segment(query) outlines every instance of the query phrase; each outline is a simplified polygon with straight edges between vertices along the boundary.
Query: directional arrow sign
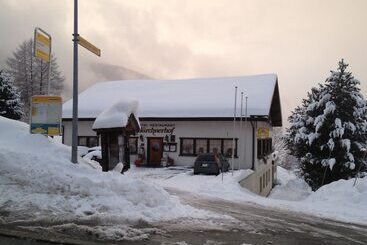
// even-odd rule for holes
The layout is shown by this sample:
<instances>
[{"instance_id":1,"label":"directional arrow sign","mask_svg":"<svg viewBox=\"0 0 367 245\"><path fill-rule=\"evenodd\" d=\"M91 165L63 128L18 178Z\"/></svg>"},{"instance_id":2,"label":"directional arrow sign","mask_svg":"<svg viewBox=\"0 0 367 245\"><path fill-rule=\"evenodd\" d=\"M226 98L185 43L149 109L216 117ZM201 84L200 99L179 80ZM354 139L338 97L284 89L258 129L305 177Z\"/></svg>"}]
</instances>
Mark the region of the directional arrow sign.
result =
<instances>
[{"instance_id":1,"label":"directional arrow sign","mask_svg":"<svg viewBox=\"0 0 367 245\"><path fill-rule=\"evenodd\" d=\"M97 56L101 56L101 50L89 42L85 39L80 36L78 36L78 44L82 46L91 52L97 55Z\"/></svg>"}]
</instances>

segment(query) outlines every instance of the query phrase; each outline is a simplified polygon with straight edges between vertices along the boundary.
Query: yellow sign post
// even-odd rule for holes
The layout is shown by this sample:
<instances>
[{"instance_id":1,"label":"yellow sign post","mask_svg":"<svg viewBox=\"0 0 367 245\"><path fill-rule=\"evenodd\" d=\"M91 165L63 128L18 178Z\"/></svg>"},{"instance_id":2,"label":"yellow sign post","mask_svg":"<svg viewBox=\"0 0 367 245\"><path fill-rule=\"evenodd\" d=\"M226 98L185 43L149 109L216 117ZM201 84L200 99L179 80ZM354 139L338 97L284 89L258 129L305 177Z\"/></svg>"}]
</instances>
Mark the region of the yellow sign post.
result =
<instances>
[{"instance_id":1,"label":"yellow sign post","mask_svg":"<svg viewBox=\"0 0 367 245\"><path fill-rule=\"evenodd\" d=\"M86 40L87 39L82 38L79 34L78 39L78 44L82 46L91 52L97 55L97 56L101 56L101 50Z\"/></svg>"},{"instance_id":2,"label":"yellow sign post","mask_svg":"<svg viewBox=\"0 0 367 245\"><path fill-rule=\"evenodd\" d=\"M34 56L40 59L41 59L41 65L43 60L44 61L48 63L48 81L47 94L50 94L51 76L51 55L52 49L51 47L52 43L51 39L51 35L46 32L37 26L34 31Z\"/></svg>"},{"instance_id":3,"label":"yellow sign post","mask_svg":"<svg viewBox=\"0 0 367 245\"><path fill-rule=\"evenodd\" d=\"M50 61L51 51L51 36L47 34L39 28L36 28L35 30L35 34L34 43L35 41L34 48L34 55L42 60L46 62L48 62Z\"/></svg>"}]
</instances>

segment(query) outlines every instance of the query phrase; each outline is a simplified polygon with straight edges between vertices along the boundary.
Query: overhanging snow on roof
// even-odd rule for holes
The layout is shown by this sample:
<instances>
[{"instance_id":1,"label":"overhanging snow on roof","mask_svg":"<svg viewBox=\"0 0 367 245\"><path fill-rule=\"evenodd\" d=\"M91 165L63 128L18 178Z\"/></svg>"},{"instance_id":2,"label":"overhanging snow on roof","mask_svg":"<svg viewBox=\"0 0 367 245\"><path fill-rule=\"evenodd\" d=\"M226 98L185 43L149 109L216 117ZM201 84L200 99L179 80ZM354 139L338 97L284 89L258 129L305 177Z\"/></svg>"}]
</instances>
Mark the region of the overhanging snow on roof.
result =
<instances>
[{"instance_id":1,"label":"overhanging snow on roof","mask_svg":"<svg viewBox=\"0 0 367 245\"><path fill-rule=\"evenodd\" d=\"M135 116L137 113L138 101L132 100L120 100L104 110L98 115L92 127L94 130L98 129L117 128L126 127L129 119L132 114ZM138 124L140 120L136 119Z\"/></svg>"},{"instance_id":2,"label":"overhanging snow on roof","mask_svg":"<svg viewBox=\"0 0 367 245\"><path fill-rule=\"evenodd\" d=\"M223 119L233 118L234 96L234 87L238 86L238 108L240 108L240 92L244 92L244 96L248 96L248 117L253 116L267 116L274 126L282 126L280 99L276 74L266 74L264 75L213 78L183 79L179 80L127 80L106 82L98 83L79 94L79 118L95 118L105 109L122 98L127 98L139 101L139 110L138 115L141 120L145 118L157 118L162 119L179 118L183 119L188 118L214 118ZM72 118L72 99L63 104L63 119L68 119ZM238 117L240 113L238 109Z\"/></svg>"}]
</instances>

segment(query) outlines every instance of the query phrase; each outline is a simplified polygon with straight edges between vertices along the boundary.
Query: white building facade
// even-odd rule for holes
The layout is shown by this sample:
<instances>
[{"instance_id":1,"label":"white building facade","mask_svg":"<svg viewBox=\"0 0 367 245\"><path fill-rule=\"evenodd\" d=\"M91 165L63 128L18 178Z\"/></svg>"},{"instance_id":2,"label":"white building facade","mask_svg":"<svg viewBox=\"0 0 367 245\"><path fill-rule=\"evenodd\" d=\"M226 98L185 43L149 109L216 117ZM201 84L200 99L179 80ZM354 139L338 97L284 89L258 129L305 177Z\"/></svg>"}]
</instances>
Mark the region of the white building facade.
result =
<instances>
[{"instance_id":1,"label":"white building facade","mask_svg":"<svg viewBox=\"0 0 367 245\"><path fill-rule=\"evenodd\" d=\"M234 169L253 169L254 173L240 183L254 192L266 196L270 191L275 178L275 167L270 155L272 151L272 127L282 125L280 101L277 76L273 74L252 76L221 78L177 80L151 80L121 81L100 83L79 94L79 144L91 147L98 144L98 139L96 134L92 129L93 122L101 111L113 103L115 99L128 98L133 98L139 101L138 114L142 130L134 137L130 139L131 164L135 163L137 159L143 159L142 163L148 166L160 166L162 159L172 158L175 165L193 166L196 156L201 153L212 152L219 152L231 159L234 146L234 162L230 161ZM63 105L63 142L71 146L71 117L72 99ZM235 86L238 91L236 121L234 126L234 98ZM243 103L242 118L240 111L240 91L247 97L247 105Z\"/></svg>"}]
</instances>

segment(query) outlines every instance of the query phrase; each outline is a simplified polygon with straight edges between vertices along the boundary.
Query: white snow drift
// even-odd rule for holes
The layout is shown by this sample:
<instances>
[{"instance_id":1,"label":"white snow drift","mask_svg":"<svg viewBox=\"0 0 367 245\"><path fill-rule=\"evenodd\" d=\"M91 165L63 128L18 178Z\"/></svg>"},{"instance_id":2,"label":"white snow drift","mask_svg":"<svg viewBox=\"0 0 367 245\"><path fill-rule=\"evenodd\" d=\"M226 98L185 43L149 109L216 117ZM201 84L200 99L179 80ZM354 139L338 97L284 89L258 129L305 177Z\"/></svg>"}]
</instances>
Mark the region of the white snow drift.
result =
<instances>
[{"instance_id":1,"label":"white snow drift","mask_svg":"<svg viewBox=\"0 0 367 245\"><path fill-rule=\"evenodd\" d=\"M209 213L184 205L161 188L149 183L122 175L116 172L103 172L97 171L86 164L80 159L80 164L73 164L69 161L70 155L70 148L55 142L41 135L29 135L29 128L26 124L0 117L0 211L10 212L11 216L4 218L3 222L10 222L19 218L23 220L68 220L72 222L76 220L92 219L103 224L113 222L120 224L134 224L142 220L148 222L174 219L185 217L207 218L212 217Z\"/></svg>"}]
</instances>

